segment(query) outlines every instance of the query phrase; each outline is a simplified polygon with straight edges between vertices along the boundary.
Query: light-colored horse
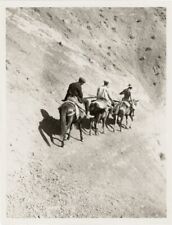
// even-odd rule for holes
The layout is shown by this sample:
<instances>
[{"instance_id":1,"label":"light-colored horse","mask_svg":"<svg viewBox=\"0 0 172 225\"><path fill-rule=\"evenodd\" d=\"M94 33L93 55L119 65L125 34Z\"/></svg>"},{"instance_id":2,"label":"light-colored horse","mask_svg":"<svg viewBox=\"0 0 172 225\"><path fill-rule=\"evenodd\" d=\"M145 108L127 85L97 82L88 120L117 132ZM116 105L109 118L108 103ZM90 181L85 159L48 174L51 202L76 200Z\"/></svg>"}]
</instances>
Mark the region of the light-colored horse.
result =
<instances>
[{"instance_id":1,"label":"light-colored horse","mask_svg":"<svg viewBox=\"0 0 172 225\"><path fill-rule=\"evenodd\" d=\"M130 104L130 106L128 106L123 100L122 102L118 102L115 104L111 113L113 118L114 118L114 129L115 131L115 127L116 123L117 123L120 129L121 132L122 130L123 125L122 123L125 116L126 120L126 123L125 128L129 129L128 128L128 117L130 117L131 121L133 121L134 117L135 110L138 102L140 101L138 100L133 99L133 100L129 102ZM130 129L131 127L131 126L129 127Z\"/></svg>"}]
</instances>

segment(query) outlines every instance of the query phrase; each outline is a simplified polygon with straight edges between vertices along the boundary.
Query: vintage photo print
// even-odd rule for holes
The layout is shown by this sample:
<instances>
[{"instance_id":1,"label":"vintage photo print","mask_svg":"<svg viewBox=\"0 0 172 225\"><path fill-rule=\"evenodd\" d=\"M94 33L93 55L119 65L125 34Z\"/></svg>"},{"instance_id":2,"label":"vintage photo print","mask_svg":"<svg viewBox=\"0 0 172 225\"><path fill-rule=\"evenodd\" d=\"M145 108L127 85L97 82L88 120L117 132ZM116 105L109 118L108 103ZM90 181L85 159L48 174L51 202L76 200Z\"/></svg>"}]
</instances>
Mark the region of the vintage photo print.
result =
<instances>
[{"instance_id":1,"label":"vintage photo print","mask_svg":"<svg viewBox=\"0 0 172 225\"><path fill-rule=\"evenodd\" d=\"M21 5L5 6L5 60L6 136L5 143L6 173L5 182L6 186L5 197L6 208L5 215L7 219L49 219L70 218L115 219L138 218L167 219L167 156L166 141L167 129L166 125L167 109L167 60L166 56L167 18L167 5L121 7L113 5L78 6L74 5L54 6L31 5L27 6Z\"/></svg>"}]
</instances>

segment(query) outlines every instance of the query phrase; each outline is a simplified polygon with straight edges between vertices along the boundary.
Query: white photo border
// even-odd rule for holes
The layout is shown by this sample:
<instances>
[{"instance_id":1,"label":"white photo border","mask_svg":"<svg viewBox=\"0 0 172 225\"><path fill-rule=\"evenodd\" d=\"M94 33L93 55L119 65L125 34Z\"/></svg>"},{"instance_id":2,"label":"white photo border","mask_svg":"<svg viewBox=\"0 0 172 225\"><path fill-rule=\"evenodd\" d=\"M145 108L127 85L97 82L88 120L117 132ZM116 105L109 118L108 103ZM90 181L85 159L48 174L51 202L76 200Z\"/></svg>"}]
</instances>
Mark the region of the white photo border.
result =
<instances>
[{"instance_id":1,"label":"white photo border","mask_svg":"<svg viewBox=\"0 0 172 225\"><path fill-rule=\"evenodd\" d=\"M0 186L1 206L0 210L1 214L1 223L10 225L11 224L19 224L23 225L28 224L28 225L35 224L56 224L73 225L98 224L102 225L106 224L110 225L114 224L116 225L120 224L121 225L125 224L130 225L140 224L151 225L157 224L168 225L172 224L172 181L171 177L172 165L172 154L171 141L172 139L171 134L170 125L172 125L172 117L171 119L172 111L172 65L172 1L158 1L152 0L148 1L142 0L116 0L112 1L106 0L91 0L83 1L77 0L73 1L71 0L65 1L61 0L53 0L49 1L45 0L40 1L38 0L17 0L5 1L0 0L0 75L0 133L2 138L0 143L1 155L1 163L0 161L1 169L1 179ZM167 113L166 125L167 131L166 139L167 153L167 218L158 219L156 218L128 218L130 219L124 218L120 219L112 218L105 219L101 218L95 219L30 219L24 219L6 218L6 203L5 199L6 171L6 103L6 77L5 73L6 43L6 14L5 12L7 7L166 7L167 11L167 27L166 32L167 40L166 49L167 53L166 62L166 75L167 79L166 83L167 93L166 91Z\"/></svg>"}]
</instances>

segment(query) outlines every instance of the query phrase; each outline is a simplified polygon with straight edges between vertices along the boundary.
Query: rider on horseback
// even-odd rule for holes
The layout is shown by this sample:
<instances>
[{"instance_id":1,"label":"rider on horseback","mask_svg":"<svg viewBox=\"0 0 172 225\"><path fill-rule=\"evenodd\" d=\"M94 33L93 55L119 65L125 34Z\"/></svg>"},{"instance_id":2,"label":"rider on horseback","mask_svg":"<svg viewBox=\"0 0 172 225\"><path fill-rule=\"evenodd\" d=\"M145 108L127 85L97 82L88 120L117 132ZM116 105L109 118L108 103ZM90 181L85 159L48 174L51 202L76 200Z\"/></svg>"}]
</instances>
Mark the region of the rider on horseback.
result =
<instances>
[{"instance_id":1,"label":"rider on horseback","mask_svg":"<svg viewBox=\"0 0 172 225\"><path fill-rule=\"evenodd\" d=\"M113 102L109 89L109 83L108 81L104 81L104 85L103 85L97 89L97 99L99 103L100 101L103 108L107 108L111 106L113 103Z\"/></svg>"},{"instance_id":2,"label":"rider on horseback","mask_svg":"<svg viewBox=\"0 0 172 225\"><path fill-rule=\"evenodd\" d=\"M84 104L87 118L89 117L89 102L88 100L83 98L82 85L87 82L86 81L84 78L80 77L78 81L78 82L71 83L68 88L67 93L65 97L62 101L66 101L68 100L73 102L82 110L84 110L83 107Z\"/></svg>"},{"instance_id":3,"label":"rider on horseback","mask_svg":"<svg viewBox=\"0 0 172 225\"><path fill-rule=\"evenodd\" d=\"M129 87L123 90L123 91L118 94L123 95L125 96L122 98L122 102L124 102L129 108L131 106L130 102L132 101L131 94L132 87L130 83L128 86Z\"/></svg>"},{"instance_id":4,"label":"rider on horseback","mask_svg":"<svg viewBox=\"0 0 172 225\"><path fill-rule=\"evenodd\" d=\"M132 98L131 97L131 91L132 87L130 83L128 86L129 87L123 90L123 91L118 94L123 95L124 95L121 102L117 103L114 108L114 114L115 114L117 115L120 109L123 105L124 103L126 107L129 108L131 107Z\"/></svg>"}]
</instances>

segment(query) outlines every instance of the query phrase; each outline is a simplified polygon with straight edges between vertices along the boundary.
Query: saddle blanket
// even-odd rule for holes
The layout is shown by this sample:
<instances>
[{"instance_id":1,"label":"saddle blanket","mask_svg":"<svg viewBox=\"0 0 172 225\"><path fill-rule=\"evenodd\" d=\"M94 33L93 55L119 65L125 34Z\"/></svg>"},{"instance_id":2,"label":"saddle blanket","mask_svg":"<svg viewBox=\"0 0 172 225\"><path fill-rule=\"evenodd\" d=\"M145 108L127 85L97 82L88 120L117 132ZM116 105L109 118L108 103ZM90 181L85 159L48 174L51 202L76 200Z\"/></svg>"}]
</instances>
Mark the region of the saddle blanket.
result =
<instances>
[{"instance_id":1,"label":"saddle blanket","mask_svg":"<svg viewBox=\"0 0 172 225\"><path fill-rule=\"evenodd\" d=\"M108 104L108 102L103 100L97 99L99 100L92 101L97 104L100 109L104 109L107 108Z\"/></svg>"},{"instance_id":2,"label":"saddle blanket","mask_svg":"<svg viewBox=\"0 0 172 225\"><path fill-rule=\"evenodd\" d=\"M124 101L117 103L114 107L114 111L113 109L114 114L116 114L117 115L119 111L119 110L123 105L124 103L127 107L128 109L130 107L130 103L126 101Z\"/></svg>"},{"instance_id":3,"label":"saddle blanket","mask_svg":"<svg viewBox=\"0 0 172 225\"><path fill-rule=\"evenodd\" d=\"M127 101L123 101L124 104L129 108L130 107L130 103Z\"/></svg>"},{"instance_id":4,"label":"saddle blanket","mask_svg":"<svg viewBox=\"0 0 172 225\"><path fill-rule=\"evenodd\" d=\"M69 98L68 98L66 102L68 102L74 105L75 107L76 118L78 119L79 117L83 118L85 115L85 109L83 108L83 104L79 103L75 98L71 97ZM73 110L72 112L71 110L71 114L68 115L70 115L74 114Z\"/></svg>"}]
</instances>

